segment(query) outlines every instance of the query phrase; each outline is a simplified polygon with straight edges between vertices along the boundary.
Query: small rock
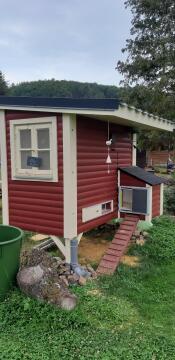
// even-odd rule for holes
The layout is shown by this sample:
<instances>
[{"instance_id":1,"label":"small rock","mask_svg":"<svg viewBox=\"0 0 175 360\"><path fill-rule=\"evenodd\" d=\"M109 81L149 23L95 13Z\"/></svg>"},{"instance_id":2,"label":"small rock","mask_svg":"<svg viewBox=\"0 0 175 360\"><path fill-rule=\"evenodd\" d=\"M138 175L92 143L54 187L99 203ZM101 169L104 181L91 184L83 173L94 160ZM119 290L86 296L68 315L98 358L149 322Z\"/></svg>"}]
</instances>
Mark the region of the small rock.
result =
<instances>
[{"instance_id":1,"label":"small rock","mask_svg":"<svg viewBox=\"0 0 175 360\"><path fill-rule=\"evenodd\" d=\"M97 273L96 272L90 264L87 264L87 269L91 274L92 277L95 278L97 277Z\"/></svg>"},{"instance_id":2,"label":"small rock","mask_svg":"<svg viewBox=\"0 0 175 360\"><path fill-rule=\"evenodd\" d=\"M53 259L55 259L58 266L59 266L63 264L63 260L59 257L53 257Z\"/></svg>"},{"instance_id":3,"label":"small rock","mask_svg":"<svg viewBox=\"0 0 175 360\"><path fill-rule=\"evenodd\" d=\"M87 280L85 280L87 279L82 276L80 276L78 281L79 285L83 286L86 285Z\"/></svg>"},{"instance_id":4,"label":"small rock","mask_svg":"<svg viewBox=\"0 0 175 360\"><path fill-rule=\"evenodd\" d=\"M64 276L60 276L60 277L64 284L68 287L69 285L69 283L66 277L67 276L62 275Z\"/></svg>"},{"instance_id":5,"label":"small rock","mask_svg":"<svg viewBox=\"0 0 175 360\"><path fill-rule=\"evenodd\" d=\"M149 235L149 233L145 231L144 230L143 235L144 237L148 237Z\"/></svg>"},{"instance_id":6,"label":"small rock","mask_svg":"<svg viewBox=\"0 0 175 360\"><path fill-rule=\"evenodd\" d=\"M61 300L60 305L60 307L65 310L68 310L69 311L74 309L77 303L77 297L73 294L71 294L66 296Z\"/></svg>"},{"instance_id":7,"label":"small rock","mask_svg":"<svg viewBox=\"0 0 175 360\"><path fill-rule=\"evenodd\" d=\"M74 274L68 276L67 278L70 285L74 285L78 283L79 277L78 275L74 273Z\"/></svg>"}]
</instances>

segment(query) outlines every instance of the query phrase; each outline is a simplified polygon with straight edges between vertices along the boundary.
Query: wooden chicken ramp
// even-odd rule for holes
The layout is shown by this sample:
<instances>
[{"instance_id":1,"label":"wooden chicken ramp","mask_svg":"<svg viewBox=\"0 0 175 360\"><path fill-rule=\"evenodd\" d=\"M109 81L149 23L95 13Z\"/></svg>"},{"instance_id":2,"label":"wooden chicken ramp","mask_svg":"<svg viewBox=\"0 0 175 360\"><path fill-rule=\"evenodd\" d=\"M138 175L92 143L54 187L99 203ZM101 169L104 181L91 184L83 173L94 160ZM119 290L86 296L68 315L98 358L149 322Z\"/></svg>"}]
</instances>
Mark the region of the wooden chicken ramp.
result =
<instances>
[{"instance_id":1,"label":"wooden chicken ramp","mask_svg":"<svg viewBox=\"0 0 175 360\"><path fill-rule=\"evenodd\" d=\"M97 273L100 275L108 275L113 274L117 267L120 261L120 260L126 249L139 220L140 219L136 216L131 216L129 215L124 218L124 220L121 224L107 250L103 256L101 260L97 269Z\"/></svg>"}]
</instances>

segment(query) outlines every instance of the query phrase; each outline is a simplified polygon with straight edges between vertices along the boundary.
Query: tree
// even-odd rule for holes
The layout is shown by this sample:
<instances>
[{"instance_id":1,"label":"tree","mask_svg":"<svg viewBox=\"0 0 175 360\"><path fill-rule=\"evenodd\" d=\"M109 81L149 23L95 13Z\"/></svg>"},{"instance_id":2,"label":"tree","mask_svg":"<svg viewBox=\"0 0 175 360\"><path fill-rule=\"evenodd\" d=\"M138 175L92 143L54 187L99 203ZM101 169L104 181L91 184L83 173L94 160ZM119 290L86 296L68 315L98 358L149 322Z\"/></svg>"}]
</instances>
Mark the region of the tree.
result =
<instances>
[{"instance_id":1,"label":"tree","mask_svg":"<svg viewBox=\"0 0 175 360\"><path fill-rule=\"evenodd\" d=\"M125 6L130 7L133 15L131 30L131 38L126 41L126 45L122 52L127 53L127 57L125 61L118 61L117 68L124 77L123 81L125 85L123 95L127 102L133 105L156 115L162 116L171 120L175 120L175 4L174 0L125 0ZM154 132L143 132L141 131L139 135L139 143L142 148L146 148L164 147L171 148L174 143L174 135ZM127 87L130 85L136 85L133 87Z\"/></svg>"},{"instance_id":2,"label":"tree","mask_svg":"<svg viewBox=\"0 0 175 360\"><path fill-rule=\"evenodd\" d=\"M124 75L126 83L142 83L147 85L168 95L175 96L175 4L174 0L127 0L124 5L131 8L133 16L131 31L131 38L126 41L126 47L122 51L123 53L127 52L128 54L126 61L119 61L117 65L118 71Z\"/></svg>"},{"instance_id":3,"label":"tree","mask_svg":"<svg viewBox=\"0 0 175 360\"><path fill-rule=\"evenodd\" d=\"M80 98L78 97L85 98L107 98L105 97L113 98L111 97L117 98L118 94L118 88L114 86L101 85L94 83L83 83L74 81L58 80L53 79L49 80L41 80L28 82L24 82L17 84L12 84L9 88L9 94L13 96L35 96L58 97L69 97Z\"/></svg>"},{"instance_id":4,"label":"tree","mask_svg":"<svg viewBox=\"0 0 175 360\"><path fill-rule=\"evenodd\" d=\"M0 95L3 96L1 95L6 95L8 91L8 85L5 79L5 78L4 74L0 71Z\"/></svg>"}]
</instances>

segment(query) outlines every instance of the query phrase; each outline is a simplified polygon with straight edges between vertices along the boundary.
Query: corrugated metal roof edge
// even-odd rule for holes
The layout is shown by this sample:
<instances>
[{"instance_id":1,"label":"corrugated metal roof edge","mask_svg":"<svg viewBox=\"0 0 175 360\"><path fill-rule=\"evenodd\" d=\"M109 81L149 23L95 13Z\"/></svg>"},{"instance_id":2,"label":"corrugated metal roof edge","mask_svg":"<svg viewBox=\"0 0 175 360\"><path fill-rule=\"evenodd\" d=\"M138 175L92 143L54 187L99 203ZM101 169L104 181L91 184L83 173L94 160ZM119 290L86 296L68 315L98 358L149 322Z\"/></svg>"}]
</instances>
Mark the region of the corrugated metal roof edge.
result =
<instances>
[{"instance_id":1,"label":"corrugated metal roof edge","mask_svg":"<svg viewBox=\"0 0 175 360\"><path fill-rule=\"evenodd\" d=\"M124 106L128 108L129 109L136 110L134 111L139 112L143 114L144 115L155 118L156 119L160 120L164 122L166 122L175 126L175 118L174 121L169 120L164 118L157 115L155 115L151 113L147 112L143 110L127 104L125 103L120 102L120 106Z\"/></svg>"}]
</instances>

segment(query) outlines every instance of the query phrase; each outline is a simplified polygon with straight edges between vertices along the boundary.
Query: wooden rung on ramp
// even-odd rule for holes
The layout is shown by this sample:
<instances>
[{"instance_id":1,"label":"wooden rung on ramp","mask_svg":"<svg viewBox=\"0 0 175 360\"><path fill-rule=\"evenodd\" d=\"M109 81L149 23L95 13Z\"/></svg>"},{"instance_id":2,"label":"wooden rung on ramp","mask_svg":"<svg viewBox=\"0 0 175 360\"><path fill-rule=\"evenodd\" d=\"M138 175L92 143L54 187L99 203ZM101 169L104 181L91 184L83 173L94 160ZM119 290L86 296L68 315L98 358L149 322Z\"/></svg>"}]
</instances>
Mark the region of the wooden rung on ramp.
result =
<instances>
[{"instance_id":1,"label":"wooden rung on ramp","mask_svg":"<svg viewBox=\"0 0 175 360\"><path fill-rule=\"evenodd\" d=\"M119 228L116 232L112 241L110 245L103 256L97 269L97 274L102 275L109 275L114 273L116 269L119 264L120 260L126 249L139 220L140 219L136 216L131 216L127 215L124 220L121 224Z\"/></svg>"}]
</instances>

